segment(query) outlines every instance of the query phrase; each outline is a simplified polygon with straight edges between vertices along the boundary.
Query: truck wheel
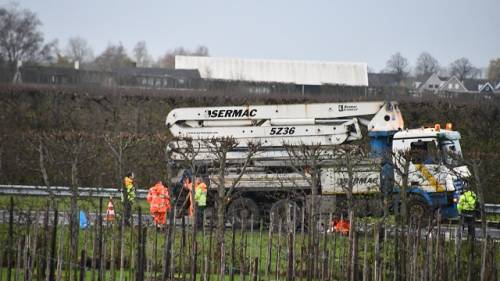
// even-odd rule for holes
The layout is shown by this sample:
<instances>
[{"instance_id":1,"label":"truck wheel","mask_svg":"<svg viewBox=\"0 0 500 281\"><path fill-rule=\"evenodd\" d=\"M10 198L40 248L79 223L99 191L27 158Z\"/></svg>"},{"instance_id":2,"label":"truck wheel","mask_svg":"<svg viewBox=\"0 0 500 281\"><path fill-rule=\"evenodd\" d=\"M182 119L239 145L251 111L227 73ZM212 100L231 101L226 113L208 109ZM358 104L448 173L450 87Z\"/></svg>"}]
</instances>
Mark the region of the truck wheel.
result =
<instances>
[{"instance_id":1,"label":"truck wheel","mask_svg":"<svg viewBox=\"0 0 500 281\"><path fill-rule=\"evenodd\" d=\"M292 226L298 227L301 222L301 209L299 208L297 203L291 200L287 199L282 199L272 204L270 211L270 217L272 225L273 231L278 232L281 223L281 232L287 232ZM292 214L290 218L288 216L288 214ZM291 221L291 223L289 223L289 218ZM290 210L290 213L287 211Z\"/></svg>"},{"instance_id":2,"label":"truck wheel","mask_svg":"<svg viewBox=\"0 0 500 281\"><path fill-rule=\"evenodd\" d=\"M412 225L417 226L418 224L426 226L430 217L430 212L428 204L421 198L418 196L410 196L408 203L407 208L409 223Z\"/></svg>"},{"instance_id":3,"label":"truck wheel","mask_svg":"<svg viewBox=\"0 0 500 281\"><path fill-rule=\"evenodd\" d=\"M229 206L227 212L227 218L228 222L233 223L234 219L234 226L237 228L245 227L246 228L250 228L252 222L255 227L260 220L259 208L255 202L251 199L242 197L243 198L238 198L232 201Z\"/></svg>"}]
</instances>

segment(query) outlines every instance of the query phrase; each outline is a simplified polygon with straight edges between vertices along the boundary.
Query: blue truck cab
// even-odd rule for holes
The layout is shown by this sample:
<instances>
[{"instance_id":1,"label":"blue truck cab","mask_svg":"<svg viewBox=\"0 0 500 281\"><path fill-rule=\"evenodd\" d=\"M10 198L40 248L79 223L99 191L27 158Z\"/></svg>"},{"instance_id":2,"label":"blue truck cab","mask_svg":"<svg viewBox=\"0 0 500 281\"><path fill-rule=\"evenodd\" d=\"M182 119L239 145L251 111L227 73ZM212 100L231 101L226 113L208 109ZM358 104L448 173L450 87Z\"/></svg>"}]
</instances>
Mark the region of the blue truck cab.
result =
<instances>
[{"instance_id":1,"label":"blue truck cab","mask_svg":"<svg viewBox=\"0 0 500 281\"><path fill-rule=\"evenodd\" d=\"M458 198L463 191L465 180L470 174L468 167L463 165L460 141L460 133L451 129L451 124L447 124L446 129L441 129L438 124L433 128L406 129L394 132L373 132L369 134L372 154L378 157L384 157L381 175L381 188L384 192L399 193L404 185L410 198L409 207L409 214L421 212L435 212L440 209L441 218L453 218L458 216L457 207Z\"/></svg>"}]
</instances>

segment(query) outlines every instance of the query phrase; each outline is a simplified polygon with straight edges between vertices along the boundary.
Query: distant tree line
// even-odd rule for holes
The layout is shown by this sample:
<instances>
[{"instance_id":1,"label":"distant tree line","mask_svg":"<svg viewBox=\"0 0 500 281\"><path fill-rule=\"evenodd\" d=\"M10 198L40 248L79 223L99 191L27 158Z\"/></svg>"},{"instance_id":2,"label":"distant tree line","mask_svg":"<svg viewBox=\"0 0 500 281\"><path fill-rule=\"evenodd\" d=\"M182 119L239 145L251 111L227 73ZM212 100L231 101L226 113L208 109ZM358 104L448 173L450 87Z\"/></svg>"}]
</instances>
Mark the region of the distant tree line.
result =
<instances>
[{"instance_id":1,"label":"distant tree line","mask_svg":"<svg viewBox=\"0 0 500 281\"><path fill-rule=\"evenodd\" d=\"M46 41L44 35L40 29L42 22L35 13L16 4L0 5L0 66L8 68L13 76L19 60L24 64L35 65L43 65L73 67L75 62L79 62L79 67L103 70L108 70L125 66L150 67L175 68L175 55L209 56L209 50L206 46L200 45L195 50L190 50L183 47L177 47L171 50L167 50L164 55L155 60L149 52L147 46L146 41L142 40L136 43L131 53L120 43L108 45L99 55L95 56L94 51L86 39L78 36L71 37L63 48L58 40Z\"/></svg>"},{"instance_id":2,"label":"distant tree line","mask_svg":"<svg viewBox=\"0 0 500 281\"><path fill-rule=\"evenodd\" d=\"M396 74L399 80L402 81L413 74L417 78L425 77L433 73L436 73L444 75L455 76L462 81L469 78L476 78L481 75L481 70L473 64L468 58L464 57L455 60L446 67L442 67L436 58L429 53L424 51L418 57L414 68L412 68L407 58L403 56L400 52L393 54L387 62L384 72ZM487 79L496 81L500 79L500 58L491 60L487 69Z\"/></svg>"},{"instance_id":3,"label":"distant tree line","mask_svg":"<svg viewBox=\"0 0 500 281\"><path fill-rule=\"evenodd\" d=\"M126 66L175 68L175 55L209 56L209 49L202 45L193 50L179 47L166 51L164 55L154 59L148 50L146 41L142 40L136 43L130 53L121 43L111 44L96 57L92 48L86 39L78 36L69 39L65 46L61 47L58 40L46 41L40 29L42 22L34 12L22 8L15 4L0 6L0 65L6 66L14 71L19 60L24 63L72 67L77 60L81 67L94 68L104 70ZM480 70L465 57L460 58L450 63L448 67L442 67L436 58L427 52L422 52L418 58L413 69L408 60L399 51L390 57L383 72L396 74L400 82L412 74L418 77L424 77L432 73L438 72L453 75L462 80L469 78L475 78L480 74ZM489 62L488 73L488 80L500 80L500 58L494 58Z\"/></svg>"}]
</instances>

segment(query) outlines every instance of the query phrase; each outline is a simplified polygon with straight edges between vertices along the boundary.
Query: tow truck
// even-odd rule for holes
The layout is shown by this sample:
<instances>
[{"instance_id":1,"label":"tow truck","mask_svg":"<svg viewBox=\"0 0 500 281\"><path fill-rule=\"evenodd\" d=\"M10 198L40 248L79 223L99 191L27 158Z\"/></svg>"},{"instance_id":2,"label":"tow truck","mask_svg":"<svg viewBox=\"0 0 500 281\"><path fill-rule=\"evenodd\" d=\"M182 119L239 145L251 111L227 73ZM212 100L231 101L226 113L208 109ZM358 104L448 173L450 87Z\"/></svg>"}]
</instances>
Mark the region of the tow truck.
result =
<instances>
[{"instance_id":1,"label":"tow truck","mask_svg":"<svg viewBox=\"0 0 500 281\"><path fill-rule=\"evenodd\" d=\"M311 198L310 168L305 161L296 161L298 156L290 151L295 149L320 148L323 154L318 159L318 191L319 213L337 213L349 190L367 214L381 213L377 209L382 198L391 197L391 210L400 204L402 189L408 199L407 211L410 216L415 218L432 217L439 209L441 217L450 218L457 216L456 203L469 173L467 166L461 165L460 133L453 130L451 122L443 128L437 123L434 127L409 129L404 127L404 122L398 103L393 101L293 104L178 108L170 111L166 119L166 125L176 139L188 140L199 148L194 159L209 184L209 195L216 193L218 174L209 140L228 138L234 139L237 144L227 155L225 178L225 188L229 188L238 179L235 189L237 193L228 205L228 214L238 223L252 219L257 222L266 212L278 212L286 206L304 207ZM368 153L358 156L356 164L350 174L341 154L354 147L363 147L363 134L369 137ZM183 148L183 142L173 141L167 145L172 164L183 169L183 155L173 152ZM253 156L242 177L238 177L243 162L248 156L250 143L259 143L259 151ZM349 181L351 190L345 188Z\"/></svg>"}]
</instances>

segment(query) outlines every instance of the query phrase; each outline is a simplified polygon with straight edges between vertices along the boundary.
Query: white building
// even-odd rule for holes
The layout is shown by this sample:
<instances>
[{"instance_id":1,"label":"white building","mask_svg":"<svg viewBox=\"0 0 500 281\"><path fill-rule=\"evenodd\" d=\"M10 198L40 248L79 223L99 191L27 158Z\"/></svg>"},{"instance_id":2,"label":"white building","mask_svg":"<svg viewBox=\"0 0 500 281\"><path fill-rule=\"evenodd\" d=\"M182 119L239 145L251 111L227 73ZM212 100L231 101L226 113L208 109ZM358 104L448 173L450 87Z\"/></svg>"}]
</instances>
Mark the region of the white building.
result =
<instances>
[{"instance_id":1,"label":"white building","mask_svg":"<svg viewBox=\"0 0 500 281\"><path fill-rule=\"evenodd\" d=\"M197 69L202 79L210 80L231 81L239 81L255 83L276 83L312 86L332 85L339 86L368 87L368 75L366 63L347 63L323 61L305 61L250 59L232 58L201 57L194 56L175 56L175 69Z\"/></svg>"}]
</instances>

